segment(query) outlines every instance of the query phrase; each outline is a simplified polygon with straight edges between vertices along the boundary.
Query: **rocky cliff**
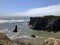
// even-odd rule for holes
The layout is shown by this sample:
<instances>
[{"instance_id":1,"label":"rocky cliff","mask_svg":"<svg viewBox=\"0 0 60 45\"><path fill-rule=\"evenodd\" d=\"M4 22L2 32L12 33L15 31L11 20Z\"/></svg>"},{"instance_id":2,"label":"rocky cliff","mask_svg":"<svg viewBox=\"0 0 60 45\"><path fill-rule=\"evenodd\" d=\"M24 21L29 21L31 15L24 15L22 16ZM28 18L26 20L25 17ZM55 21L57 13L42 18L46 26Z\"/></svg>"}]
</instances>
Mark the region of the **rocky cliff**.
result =
<instances>
[{"instance_id":1,"label":"rocky cliff","mask_svg":"<svg viewBox=\"0 0 60 45\"><path fill-rule=\"evenodd\" d=\"M3 33L0 33L0 45L21 45L21 44L10 39Z\"/></svg>"},{"instance_id":2,"label":"rocky cliff","mask_svg":"<svg viewBox=\"0 0 60 45\"><path fill-rule=\"evenodd\" d=\"M49 32L52 31L57 32L55 31L60 31L60 16L54 16L50 15L50 16L38 17L31 17L30 20L29 25L32 29L36 29L45 31L45 30Z\"/></svg>"}]
</instances>

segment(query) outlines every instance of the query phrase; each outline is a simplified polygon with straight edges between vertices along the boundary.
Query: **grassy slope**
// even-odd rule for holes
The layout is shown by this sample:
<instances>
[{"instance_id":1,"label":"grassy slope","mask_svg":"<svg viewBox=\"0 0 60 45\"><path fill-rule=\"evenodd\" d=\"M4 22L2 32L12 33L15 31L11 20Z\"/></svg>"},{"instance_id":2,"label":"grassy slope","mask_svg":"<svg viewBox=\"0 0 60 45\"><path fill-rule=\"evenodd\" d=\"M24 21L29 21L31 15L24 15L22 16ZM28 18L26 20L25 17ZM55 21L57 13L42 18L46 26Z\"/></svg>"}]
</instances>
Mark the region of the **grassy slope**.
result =
<instances>
[{"instance_id":1,"label":"grassy slope","mask_svg":"<svg viewBox=\"0 0 60 45\"><path fill-rule=\"evenodd\" d=\"M59 38L60 40L60 32L55 33L51 32L41 31L36 30L32 30L32 34L34 34L38 36L44 37L48 38L49 37Z\"/></svg>"}]
</instances>

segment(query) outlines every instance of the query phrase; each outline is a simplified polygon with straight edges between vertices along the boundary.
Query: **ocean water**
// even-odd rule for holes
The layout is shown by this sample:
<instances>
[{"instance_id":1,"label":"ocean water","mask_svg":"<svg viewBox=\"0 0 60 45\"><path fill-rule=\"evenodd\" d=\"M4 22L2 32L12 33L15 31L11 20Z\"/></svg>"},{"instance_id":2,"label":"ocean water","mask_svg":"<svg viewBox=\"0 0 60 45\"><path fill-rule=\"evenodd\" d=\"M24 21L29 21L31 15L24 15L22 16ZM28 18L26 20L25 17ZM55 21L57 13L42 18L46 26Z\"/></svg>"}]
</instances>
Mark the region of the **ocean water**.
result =
<instances>
[{"instance_id":1,"label":"ocean water","mask_svg":"<svg viewBox=\"0 0 60 45\"><path fill-rule=\"evenodd\" d=\"M29 27L27 22L29 22L30 18L31 17L0 17L0 32L5 33L8 37L12 39L15 38L25 35L23 36L30 36L31 34L31 29ZM19 32L15 33L13 31L15 27L16 24L17 25L17 29L18 31Z\"/></svg>"}]
</instances>

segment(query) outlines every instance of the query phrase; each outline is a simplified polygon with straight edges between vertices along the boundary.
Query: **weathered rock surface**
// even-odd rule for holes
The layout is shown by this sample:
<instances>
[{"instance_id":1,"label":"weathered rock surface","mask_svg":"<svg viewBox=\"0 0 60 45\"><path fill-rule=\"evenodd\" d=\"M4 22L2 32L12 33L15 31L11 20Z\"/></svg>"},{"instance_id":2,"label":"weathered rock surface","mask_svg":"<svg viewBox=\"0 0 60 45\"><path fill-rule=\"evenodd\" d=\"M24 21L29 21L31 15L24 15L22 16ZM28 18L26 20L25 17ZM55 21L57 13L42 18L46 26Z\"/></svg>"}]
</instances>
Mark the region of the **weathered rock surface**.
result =
<instances>
[{"instance_id":1,"label":"weathered rock surface","mask_svg":"<svg viewBox=\"0 0 60 45\"><path fill-rule=\"evenodd\" d=\"M0 33L0 40L10 40L4 33Z\"/></svg>"},{"instance_id":2,"label":"weathered rock surface","mask_svg":"<svg viewBox=\"0 0 60 45\"><path fill-rule=\"evenodd\" d=\"M60 40L55 38L49 38L45 40L43 44L44 45L60 45Z\"/></svg>"},{"instance_id":3,"label":"weathered rock surface","mask_svg":"<svg viewBox=\"0 0 60 45\"><path fill-rule=\"evenodd\" d=\"M55 31L60 31L60 16L54 16L50 15L50 16L38 17L32 17L30 18L29 27L30 25L32 29L45 30L43 31L47 30L48 32L52 31L57 32Z\"/></svg>"},{"instance_id":4,"label":"weathered rock surface","mask_svg":"<svg viewBox=\"0 0 60 45\"><path fill-rule=\"evenodd\" d=\"M0 45L22 45L20 43L10 40L4 33L0 33Z\"/></svg>"}]
</instances>

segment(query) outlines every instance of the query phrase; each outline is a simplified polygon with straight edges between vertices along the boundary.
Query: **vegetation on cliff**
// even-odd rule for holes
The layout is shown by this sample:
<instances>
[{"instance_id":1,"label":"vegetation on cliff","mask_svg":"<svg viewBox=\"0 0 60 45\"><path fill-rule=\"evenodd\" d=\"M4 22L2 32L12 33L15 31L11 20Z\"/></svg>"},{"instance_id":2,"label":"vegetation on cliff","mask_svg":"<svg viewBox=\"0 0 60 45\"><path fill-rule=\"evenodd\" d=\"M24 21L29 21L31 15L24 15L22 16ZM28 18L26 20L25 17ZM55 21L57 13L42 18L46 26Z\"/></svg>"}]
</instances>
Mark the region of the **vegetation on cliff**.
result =
<instances>
[{"instance_id":1,"label":"vegetation on cliff","mask_svg":"<svg viewBox=\"0 0 60 45\"><path fill-rule=\"evenodd\" d=\"M50 15L50 16L38 17L32 17L30 18L29 27L30 25L32 29L36 29L46 31L51 32L51 31L55 32L60 31L60 16L54 16Z\"/></svg>"}]
</instances>

